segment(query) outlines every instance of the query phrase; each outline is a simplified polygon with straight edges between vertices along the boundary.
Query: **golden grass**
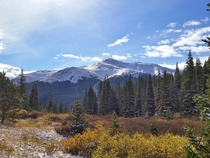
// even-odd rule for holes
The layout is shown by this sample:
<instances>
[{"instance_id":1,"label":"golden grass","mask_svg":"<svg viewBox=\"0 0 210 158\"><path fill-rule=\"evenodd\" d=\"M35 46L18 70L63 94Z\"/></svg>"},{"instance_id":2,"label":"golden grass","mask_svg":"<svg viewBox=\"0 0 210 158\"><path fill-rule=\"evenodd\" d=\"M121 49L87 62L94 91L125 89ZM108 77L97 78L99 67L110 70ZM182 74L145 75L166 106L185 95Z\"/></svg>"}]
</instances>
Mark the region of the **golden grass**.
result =
<instances>
[{"instance_id":1,"label":"golden grass","mask_svg":"<svg viewBox=\"0 0 210 158\"><path fill-rule=\"evenodd\" d=\"M145 117L133 118L129 118L119 117L118 120L121 125L121 130L123 133L134 134L137 132L143 134L150 134L150 125L154 122L158 129L158 131L160 135L164 134L169 133L176 135L184 136L186 131L185 128L189 127L194 129L195 134L198 134L201 130L203 128L204 124L200 119L195 117L191 118L176 118L172 120L168 121L159 117ZM105 127L109 128L109 126L111 123L111 115L106 116L90 115L86 115L86 118L89 124L89 128L94 128L97 121L99 121L103 122Z\"/></svg>"}]
</instances>

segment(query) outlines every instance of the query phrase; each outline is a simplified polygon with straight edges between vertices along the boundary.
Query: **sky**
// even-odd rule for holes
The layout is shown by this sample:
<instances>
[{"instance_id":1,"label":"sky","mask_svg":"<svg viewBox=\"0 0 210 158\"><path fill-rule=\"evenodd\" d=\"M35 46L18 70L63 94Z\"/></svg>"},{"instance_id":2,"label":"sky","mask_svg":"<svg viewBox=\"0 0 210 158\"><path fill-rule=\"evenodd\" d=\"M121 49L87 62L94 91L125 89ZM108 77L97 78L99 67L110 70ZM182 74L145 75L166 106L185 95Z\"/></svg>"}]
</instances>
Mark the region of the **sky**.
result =
<instances>
[{"instance_id":1,"label":"sky","mask_svg":"<svg viewBox=\"0 0 210 158\"><path fill-rule=\"evenodd\" d=\"M210 12L206 11L207 5L210 1L204 0L132 0L67 0L0 0L0 68L9 65L21 68L25 71L40 70L55 70L70 67L89 65L108 58L116 59L125 62L142 62L159 64L166 67L174 69L177 61L181 70L184 67L190 49L194 59L199 58L202 63L210 56L210 50L202 40L209 36L210 38Z\"/></svg>"}]
</instances>

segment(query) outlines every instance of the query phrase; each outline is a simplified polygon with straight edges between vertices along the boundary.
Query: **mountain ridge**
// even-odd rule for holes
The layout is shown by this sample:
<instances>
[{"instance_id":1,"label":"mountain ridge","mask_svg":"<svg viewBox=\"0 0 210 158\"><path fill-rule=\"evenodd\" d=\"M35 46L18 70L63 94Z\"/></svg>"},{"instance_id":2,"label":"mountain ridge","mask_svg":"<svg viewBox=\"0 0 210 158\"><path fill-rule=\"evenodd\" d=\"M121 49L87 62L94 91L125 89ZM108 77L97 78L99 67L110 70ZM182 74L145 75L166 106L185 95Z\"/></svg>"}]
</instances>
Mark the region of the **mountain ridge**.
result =
<instances>
[{"instance_id":1,"label":"mountain ridge","mask_svg":"<svg viewBox=\"0 0 210 158\"><path fill-rule=\"evenodd\" d=\"M160 71L161 75L165 69L168 73L174 73L174 70L164 67L161 66L157 64L138 62L130 63L124 62L110 58L108 58L100 62L95 63L91 65L86 66L74 67L69 67L59 70L41 70L25 74L26 82L29 83L36 81L52 83L56 82L60 82L69 81L72 83L78 83L78 81L83 79L84 78L95 78L100 80L104 80L104 78L110 78L118 76L133 75L131 76L137 77L142 74L148 74L157 75ZM17 77L13 80L16 80L20 77Z\"/></svg>"}]
</instances>

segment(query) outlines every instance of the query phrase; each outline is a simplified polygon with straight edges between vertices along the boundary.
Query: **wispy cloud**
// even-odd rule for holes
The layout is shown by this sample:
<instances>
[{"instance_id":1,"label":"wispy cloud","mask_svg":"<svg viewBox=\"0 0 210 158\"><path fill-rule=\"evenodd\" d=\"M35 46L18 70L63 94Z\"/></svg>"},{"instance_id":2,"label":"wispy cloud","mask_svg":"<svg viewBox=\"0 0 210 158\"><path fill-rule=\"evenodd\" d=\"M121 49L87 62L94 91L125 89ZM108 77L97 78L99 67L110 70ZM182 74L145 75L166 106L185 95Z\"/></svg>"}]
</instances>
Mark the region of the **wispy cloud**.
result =
<instances>
[{"instance_id":1,"label":"wispy cloud","mask_svg":"<svg viewBox=\"0 0 210 158\"><path fill-rule=\"evenodd\" d=\"M110 54L108 53L102 53L103 56L110 56Z\"/></svg>"},{"instance_id":2,"label":"wispy cloud","mask_svg":"<svg viewBox=\"0 0 210 158\"><path fill-rule=\"evenodd\" d=\"M203 19L201 19L202 22L207 23L209 20L209 18L207 17Z\"/></svg>"},{"instance_id":3,"label":"wispy cloud","mask_svg":"<svg viewBox=\"0 0 210 158\"><path fill-rule=\"evenodd\" d=\"M78 59L84 61L102 61L102 59L98 57L89 57L85 56L84 58L84 56L80 56L72 54L66 54L60 53L62 54L58 54L53 58L55 59L59 59L60 57L69 58Z\"/></svg>"},{"instance_id":4,"label":"wispy cloud","mask_svg":"<svg viewBox=\"0 0 210 158\"><path fill-rule=\"evenodd\" d=\"M144 54L148 57L159 57L163 58L172 57L181 57L183 56L179 53L172 47L168 45L153 46L149 46L147 45L142 47L145 49L146 53Z\"/></svg>"},{"instance_id":5,"label":"wispy cloud","mask_svg":"<svg viewBox=\"0 0 210 158\"><path fill-rule=\"evenodd\" d=\"M112 58L118 60L124 60L129 59L127 57L122 55L123 56L117 55L112 55Z\"/></svg>"},{"instance_id":6,"label":"wispy cloud","mask_svg":"<svg viewBox=\"0 0 210 158\"><path fill-rule=\"evenodd\" d=\"M158 64L164 67L166 67L172 69L176 69L176 64L170 64L165 63L161 64ZM180 62L182 63L178 63L178 66L180 70L183 70L185 66L186 63L184 62Z\"/></svg>"},{"instance_id":7,"label":"wispy cloud","mask_svg":"<svg viewBox=\"0 0 210 158\"><path fill-rule=\"evenodd\" d=\"M161 64L158 64L164 67L170 68L171 69L175 69L176 68L176 64L170 64L165 63ZM186 62L182 62L178 63L178 66L180 70L183 70L185 68L186 64ZM201 64L205 64L203 63L208 60L209 56L202 56L204 57L199 57L199 58L201 62ZM194 58L194 64L196 62L196 58Z\"/></svg>"},{"instance_id":8,"label":"wispy cloud","mask_svg":"<svg viewBox=\"0 0 210 158\"><path fill-rule=\"evenodd\" d=\"M200 21L192 20L190 21L188 21L183 24L183 27L192 26L196 26L201 24L201 22Z\"/></svg>"},{"instance_id":9,"label":"wispy cloud","mask_svg":"<svg viewBox=\"0 0 210 158\"><path fill-rule=\"evenodd\" d=\"M156 44L160 45L164 44L165 45L170 43L170 42L167 38L166 40L162 40Z\"/></svg>"},{"instance_id":10,"label":"wispy cloud","mask_svg":"<svg viewBox=\"0 0 210 158\"><path fill-rule=\"evenodd\" d=\"M166 27L174 28L177 24L176 22L171 22L173 23L169 23Z\"/></svg>"},{"instance_id":11,"label":"wispy cloud","mask_svg":"<svg viewBox=\"0 0 210 158\"><path fill-rule=\"evenodd\" d=\"M210 33L210 27L206 27L202 28L193 30L188 30L184 31L184 32L172 46L174 47L189 46L196 46L198 44L203 44L202 39L204 38L202 38L205 34Z\"/></svg>"},{"instance_id":12,"label":"wispy cloud","mask_svg":"<svg viewBox=\"0 0 210 158\"><path fill-rule=\"evenodd\" d=\"M128 36L129 38L130 34L127 34L127 35L120 39L117 39L114 43L106 45L108 46L106 47L113 47L119 45L123 44L121 43L127 43L129 40Z\"/></svg>"}]
</instances>

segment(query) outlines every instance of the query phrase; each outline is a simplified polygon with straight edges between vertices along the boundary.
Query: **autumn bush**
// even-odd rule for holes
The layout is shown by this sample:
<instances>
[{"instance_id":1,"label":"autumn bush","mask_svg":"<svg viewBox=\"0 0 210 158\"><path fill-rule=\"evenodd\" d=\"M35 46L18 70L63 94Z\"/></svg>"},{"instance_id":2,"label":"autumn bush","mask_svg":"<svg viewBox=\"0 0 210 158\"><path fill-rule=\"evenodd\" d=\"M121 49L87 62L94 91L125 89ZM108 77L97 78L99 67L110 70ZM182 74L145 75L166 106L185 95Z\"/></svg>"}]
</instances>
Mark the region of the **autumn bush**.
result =
<instances>
[{"instance_id":1,"label":"autumn bush","mask_svg":"<svg viewBox=\"0 0 210 158\"><path fill-rule=\"evenodd\" d=\"M118 117L118 120L121 125L121 131L124 133L130 134L134 134L137 132L146 135L150 134L150 125L154 122L156 125L158 129L159 134L162 135L168 133L175 135L185 136L186 128L189 127L194 129L195 134L198 134L204 125L204 121L203 123L198 117L190 118L176 118L172 120L168 121L159 117L144 117L132 118ZM89 128L93 129L97 122L98 121L99 121L103 122L106 129L108 129L110 124L111 124L111 115L104 116L92 115L86 115L86 120L88 121L89 127Z\"/></svg>"},{"instance_id":2,"label":"autumn bush","mask_svg":"<svg viewBox=\"0 0 210 158\"><path fill-rule=\"evenodd\" d=\"M151 135L147 137L141 134L137 133L132 135L123 133L119 133L114 135L111 135L109 130L106 130L104 126L101 123L96 125L96 128L92 130L88 129L87 131L82 134L75 135L75 136L67 140L62 140L61 143L64 149L64 152L70 153L74 155L78 155L86 157L101 158L111 158L120 157L118 158L124 157L137 158L146 157L167 158L182 157L184 151L184 147L186 144L186 140L184 137L172 135L173 134L167 134L159 136L155 136Z\"/></svg>"}]
</instances>

